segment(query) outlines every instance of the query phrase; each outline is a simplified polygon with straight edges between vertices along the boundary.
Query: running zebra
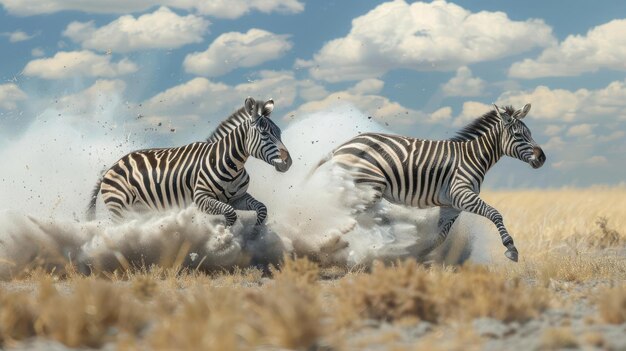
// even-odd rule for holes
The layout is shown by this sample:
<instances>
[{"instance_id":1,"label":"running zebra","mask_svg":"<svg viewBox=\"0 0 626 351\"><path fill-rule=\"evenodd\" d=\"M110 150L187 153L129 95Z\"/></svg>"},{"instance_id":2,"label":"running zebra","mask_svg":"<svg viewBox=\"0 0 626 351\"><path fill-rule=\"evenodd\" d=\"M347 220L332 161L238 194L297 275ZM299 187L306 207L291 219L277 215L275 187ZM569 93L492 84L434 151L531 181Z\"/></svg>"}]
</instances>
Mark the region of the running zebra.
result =
<instances>
[{"instance_id":1,"label":"running zebra","mask_svg":"<svg viewBox=\"0 0 626 351\"><path fill-rule=\"evenodd\" d=\"M369 207L383 198L393 203L422 208L441 206L438 227L438 236L435 247L443 242L461 211L465 211L483 216L491 220L497 227L503 244L507 249L505 256L514 261L518 261L518 252L511 237L504 225L502 215L479 197L480 188L487 171L504 155L516 158L531 165L535 169L541 167L546 159L545 154L532 138L530 130L522 121L532 107L527 103L520 111L508 106L501 110L494 103L494 109L466 126L449 140L423 140L400 136L374 133L361 134L338 147L325 159L321 161L316 168L329 160L345 169L357 185L373 189L374 195Z\"/></svg>"},{"instance_id":2,"label":"running zebra","mask_svg":"<svg viewBox=\"0 0 626 351\"><path fill-rule=\"evenodd\" d=\"M277 171L286 172L292 164L290 154L281 140L281 130L269 117L275 104L271 99L264 103L257 102L252 98L247 98L243 107L220 124L206 142L196 142L181 147L148 149L131 152L123 157L107 171L95 187L88 210L88 219L95 218L96 197L101 193L105 204L116 220L123 218L125 213L131 210L153 210L160 211L172 208L184 208L194 203L207 214L224 215L228 227L238 219L235 210L255 210L257 215L257 224L262 224L268 215L266 206L247 193L249 178L244 166L249 156L256 157L274 166Z\"/></svg>"}]
</instances>

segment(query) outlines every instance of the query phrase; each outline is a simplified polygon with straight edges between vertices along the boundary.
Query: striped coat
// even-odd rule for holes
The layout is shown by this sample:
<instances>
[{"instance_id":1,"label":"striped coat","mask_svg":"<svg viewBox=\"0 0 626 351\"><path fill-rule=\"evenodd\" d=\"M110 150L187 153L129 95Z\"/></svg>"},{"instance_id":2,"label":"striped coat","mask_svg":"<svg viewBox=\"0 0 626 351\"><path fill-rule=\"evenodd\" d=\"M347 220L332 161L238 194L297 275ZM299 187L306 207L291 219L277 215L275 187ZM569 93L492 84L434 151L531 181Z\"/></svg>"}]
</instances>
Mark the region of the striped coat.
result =
<instances>
[{"instance_id":1,"label":"striped coat","mask_svg":"<svg viewBox=\"0 0 626 351\"><path fill-rule=\"evenodd\" d=\"M263 223L267 215L267 207L247 193L249 176L244 167L246 160L251 156L261 159L275 167L278 172L286 172L292 163L289 153L281 140L280 130L269 118L274 105L272 100L259 104L251 98L247 98L244 107L225 120L207 142L196 142L181 147L148 149L135 151L124 156L106 171L94 190L88 213L93 219L97 195L101 192L106 206L116 219L121 219L127 211L161 211L173 208L183 208L193 204L208 214L222 214L226 219L226 224L231 225L237 220L236 210L253 210L257 212L257 224ZM213 137L219 132L219 137Z\"/></svg>"},{"instance_id":2,"label":"striped coat","mask_svg":"<svg viewBox=\"0 0 626 351\"><path fill-rule=\"evenodd\" d=\"M498 211L484 202L479 196L481 185L487 172L503 156L510 156L528 163L534 168L540 168L545 161L545 154L532 138L529 128L521 121L530 110L530 103L522 109L518 110L508 107L501 111L498 107L479 118L459 132L456 137L449 140L425 140L387 134L369 133L357 136L335 149L320 165L329 160L346 170L356 184L373 190L374 195L370 205L379 201L383 198L393 203L422 208L438 206L442 208L440 216L438 244L442 243L462 210L487 217L494 223L499 231L503 244L507 247L506 256L516 262L518 253Z\"/></svg>"}]
</instances>

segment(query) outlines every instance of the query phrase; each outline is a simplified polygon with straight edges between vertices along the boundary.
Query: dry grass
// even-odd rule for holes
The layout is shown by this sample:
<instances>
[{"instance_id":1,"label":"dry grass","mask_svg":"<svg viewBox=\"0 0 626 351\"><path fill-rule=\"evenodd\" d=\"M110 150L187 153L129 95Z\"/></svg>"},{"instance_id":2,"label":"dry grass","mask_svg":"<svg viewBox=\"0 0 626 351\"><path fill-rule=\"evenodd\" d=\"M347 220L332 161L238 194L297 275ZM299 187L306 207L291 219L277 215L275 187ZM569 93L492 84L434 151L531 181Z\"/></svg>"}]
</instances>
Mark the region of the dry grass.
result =
<instances>
[{"instance_id":1,"label":"dry grass","mask_svg":"<svg viewBox=\"0 0 626 351\"><path fill-rule=\"evenodd\" d=\"M409 260L388 266L377 264L369 271L349 271L341 267L320 267L306 259L286 259L280 266L271 268L269 278L256 268L209 274L175 268L142 267L84 277L70 266L51 272L35 265L0 287L0 347L10 346L33 337L55 340L72 347L98 347L111 344L123 349L187 350L312 349L358 349L365 343L385 345L389 349L479 349L482 339L471 331L471 320L480 317L490 317L501 321L522 323L539 315L548 307L566 303L569 295L561 293L563 289L623 282L591 294L584 288L577 294L595 296L600 320L607 323L624 323L626 319L626 260L624 253L626 226L626 188L609 189L497 192L485 194L485 199L501 211L523 255L522 262L516 264L452 267L437 266L425 267ZM415 326L418 321L428 321L435 327L416 344L403 340L401 334L391 331L356 340L350 338L371 323L390 323L397 326ZM579 343L568 326L544 331L539 344L545 349L576 347ZM601 334L588 334L579 341L603 348L605 341Z\"/></svg>"},{"instance_id":2,"label":"dry grass","mask_svg":"<svg viewBox=\"0 0 626 351\"><path fill-rule=\"evenodd\" d=\"M360 274L343 278L336 292L338 307L340 311L340 322L350 323L364 318L388 321L395 321L407 318L422 320L435 323L451 320L468 320L480 317L492 317L506 322L515 321L524 321L535 316L548 306L547 292L543 289L522 284L518 279L509 280L502 274L496 273L480 267L462 267L455 271L448 269L434 268L427 269L413 261L405 261L391 267L375 266L371 274Z\"/></svg>"},{"instance_id":3,"label":"dry grass","mask_svg":"<svg viewBox=\"0 0 626 351\"><path fill-rule=\"evenodd\" d=\"M614 324L626 323L626 286L622 280L622 285L606 289L599 294L598 299L598 306L600 314L604 321Z\"/></svg>"},{"instance_id":4,"label":"dry grass","mask_svg":"<svg viewBox=\"0 0 626 351\"><path fill-rule=\"evenodd\" d=\"M512 191L484 192L481 196L502 213L506 224L515 238L519 250L524 253L526 259L531 259L535 255L544 255L548 253L559 253L565 249L584 251L597 248L623 245L626 241L626 187L595 187L586 189L536 190Z\"/></svg>"},{"instance_id":5,"label":"dry grass","mask_svg":"<svg viewBox=\"0 0 626 351\"><path fill-rule=\"evenodd\" d=\"M557 350L565 348L578 348L578 342L576 338L570 329L564 328L550 328L545 330L542 336L541 343L541 350Z\"/></svg>"}]
</instances>

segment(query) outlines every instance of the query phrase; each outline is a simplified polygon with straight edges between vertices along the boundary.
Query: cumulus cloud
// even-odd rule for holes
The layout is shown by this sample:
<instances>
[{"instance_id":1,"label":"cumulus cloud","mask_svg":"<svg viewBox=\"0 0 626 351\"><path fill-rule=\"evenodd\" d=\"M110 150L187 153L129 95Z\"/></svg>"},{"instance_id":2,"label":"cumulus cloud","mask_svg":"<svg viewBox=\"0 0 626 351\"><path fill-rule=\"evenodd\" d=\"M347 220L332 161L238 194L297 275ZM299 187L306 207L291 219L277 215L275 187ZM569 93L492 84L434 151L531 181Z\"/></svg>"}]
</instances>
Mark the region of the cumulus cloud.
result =
<instances>
[{"instance_id":1,"label":"cumulus cloud","mask_svg":"<svg viewBox=\"0 0 626 351\"><path fill-rule=\"evenodd\" d=\"M125 58L117 62L111 62L111 55L99 55L87 50L82 51L62 52L57 53L52 57L32 60L24 68L23 73L28 76L33 76L48 79L60 79L79 76L90 77L113 77L128 74L137 71L138 67L131 61Z\"/></svg>"},{"instance_id":2,"label":"cumulus cloud","mask_svg":"<svg viewBox=\"0 0 626 351\"><path fill-rule=\"evenodd\" d=\"M351 30L347 36L329 41L314 56L312 60L297 60L297 66L308 67L312 77L334 82L379 77L390 69L405 68L424 71L441 70L453 70L471 63L493 60L523 52L538 46L543 47L551 45L554 41L551 28L541 20L531 19L524 21L512 21L505 13L484 11L473 13L455 4L444 1L435 1L431 3L419 2L408 4L402 0L397 0L381 4L366 14L353 20Z\"/></svg>"},{"instance_id":3,"label":"cumulus cloud","mask_svg":"<svg viewBox=\"0 0 626 351\"><path fill-rule=\"evenodd\" d=\"M61 11L80 11L90 13L115 13L120 14L144 11L156 6L167 6L185 10L198 12L199 14L223 18L238 18L252 11L259 11L263 13L298 13L304 11L304 4L297 0L213 0L209 1L203 0L136 0L132 1L122 0L96 1L54 0L0 0L0 2L9 13L23 16L54 13Z\"/></svg>"},{"instance_id":4,"label":"cumulus cloud","mask_svg":"<svg viewBox=\"0 0 626 351\"><path fill-rule=\"evenodd\" d=\"M462 126L472 121L493 109L493 106L479 102L473 101L468 101L463 104L461 113L455 118L453 125L456 126Z\"/></svg>"},{"instance_id":5,"label":"cumulus cloud","mask_svg":"<svg viewBox=\"0 0 626 351\"><path fill-rule=\"evenodd\" d=\"M292 72L284 71L261 71L256 79L249 82L232 86L219 82L212 81L203 77L197 77L177 86L168 89L142 102L142 106L138 113L146 117L140 118L143 124L149 126L161 125L183 130L199 123L208 124L209 130L242 105L247 96L252 96L258 99L266 99L273 98L276 105L274 115L279 116L295 101L300 84L295 78Z\"/></svg>"},{"instance_id":6,"label":"cumulus cloud","mask_svg":"<svg viewBox=\"0 0 626 351\"><path fill-rule=\"evenodd\" d=\"M35 35L30 35L23 31L19 30L12 32L8 32L2 33L2 35L7 36L9 40L9 42L13 43L25 41L32 39Z\"/></svg>"},{"instance_id":7,"label":"cumulus cloud","mask_svg":"<svg viewBox=\"0 0 626 351\"><path fill-rule=\"evenodd\" d=\"M581 89L574 91L563 89L551 89L545 86L539 86L531 91L507 91L498 98L498 102L502 104L510 104L517 107L529 102L532 103L533 107L529 116L533 118L551 120L571 121L601 118L609 120L626 120L626 81L613 81L604 88L595 90Z\"/></svg>"},{"instance_id":8,"label":"cumulus cloud","mask_svg":"<svg viewBox=\"0 0 626 351\"><path fill-rule=\"evenodd\" d=\"M448 96L456 96L469 97L478 96L482 94L486 84L484 80L473 76L471 71L467 66L463 66L458 68L455 76L442 86L443 92Z\"/></svg>"},{"instance_id":9,"label":"cumulus cloud","mask_svg":"<svg viewBox=\"0 0 626 351\"><path fill-rule=\"evenodd\" d=\"M333 92L320 99L306 102L293 111L287 113L287 119L293 119L305 114L331 109L339 105L349 104L356 107L361 111L382 122L403 124L407 125L417 123L431 123L436 122L450 118L451 108L442 108L431 114L407 108L396 102L392 101L386 97L375 94L383 88L384 82L376 79L367 79L360 82L344 91Z\"/></svg>"},{"instance_id":10,"label":"cumulus cloud","mask_svg":"<svg viewBox=\"0 0 626 351\"><path fill-rule=\"evenodd\" d=\"M310 80L299 81L299 96L306 101L317 100L321 99L328 95L329 93L323 85L319 84L314 81Z\"/></svg>"},{"instance_id":11,"label":"cumulus cloud","mask_svg":"<svg viewBox=\"0 0 626 351\"><path fill-rule=\"evenodd\" d=\"M546 151L559 151L563 149L566 144L561 137L556 136L552 136L546 143L542 144L542 148Z\"/></svg>"},{"instance_id":12,"label":"cumulus cloud","mask_svg":"<svg viewBox=\"0 0 626 351\"><path fill-rule=\"evenodd\" d=\"M598 141L603 142L609 142L621 139L624 137L625 133L622 131L615 131L607 135L603 135L598 137Z\"/></svg>"},{"instance_id":13,"label":"cumulus cloud","mask_svg":"<svg viewBox=\"0 0 626 351\"><path fill-rule=\"evenodd\" d=\"M275 12L288 14L299 13L304 10L304 3L297 0L215 0L209 1L195 0L191 1L185 0L171 0L172 6L189 9L192 8L201 14L224 18L228 18L232 19L240 17L254 10L264 13L270 13Z\"/></svg>"},{"instance_id":14,"label":"cumulus cloud","mask_svg":"<svg viewBox=\"0 0 626 351\"><path fill-rule=\"evenodd\" d=\"M563 128L562 126L554 125L549 125L545 127L543 131L543 134L547 136L554 136L560 133Z\"/></svg>"},{"instance_id":15,"label":"cumulus cloud","mask_svg":"<svg viewBox=\"0 0 626 351\"><path fill-rule=\"evenodd\" d=\"M33 48L31 51L31 55L34 57L41 57L45 55L45 53L43 49L36 47L38 48Z\"/></svg>"},{"instance_id":16,"label":"cumulus cloud","mask_svg":"<svg viewBox=\"0 0 626 351\"><path fill-rule=\"evenodd\" d=\"M26 93L21 90L17 85L12 83L6 84L0 84L0 109L11 110L17 108L17 102L27 99Z\"/></svg>"},{"instance_id":17,"label":"cumulus cloud","mask_svg":"<svg viewBox=\"0 0 626 351\"><path fill-rule=\"evenodd\" d=\"M544 50L537 59L527 59L513 64L509 70L510 77L529 79L542 77L575 76L585 72L594 72L602 68L626 71L626 35L626 19L619 19L595 27L588 31L586 35L571 35L559 44Z\"/></svg>"},{"instance_id":18,"label":"cumulus cloud","mask_svg":"<svg viewBox=\"0 0 626 351\"><path fill-rule=\"evenodd\" d=\"M594 126L590 124L578 124L570 127L567 132L567 136L576 137L583 137L587 136L592 135Z\"/></svg>"},{"instance_id":19,"label":"cumulus cloud","mask_svg":"<svg viewBox=\"0 0 626 351\"><path fill-rule=\"evenodd\" d=\"M266 31L254 28L245 33L235 32L230 32L222 34L211 43L207 50L201 52L197 52L187 55L183 64L186 71L195 74L212 77L223 75L239 67L253 67L268 61L279 58L291 49L292 45L288 40L288 35L279 35Z\"/></svg>"},{"instance_id":20,"label":"cumulus cloud","mask_svg":"<svg viewBox=\"0 0 626 351\"><path fill-rule=\"evenodd\" d=\"M350 93L357 94L376 94L380 92L384 86L384 81L377 79L366 79L359 82L352 87L348 90Z\"/></svg>"},{"instance_id":21,"label":"cumulus cloud","mask_svg":"<svg viewBox=\"0 0 626 351\"><path fill-rule=\"evenodd\" d=\"M87 22L73 22L69 24L62 34L80 44L85 48L101 51L127 52L145 49L171 49L178 48L187 44L201 42L210 22L201 17L193 15L180 16L166 7L162 7L151 13L145 14L136 18L131 15L123 16L102 27L97 28L93 21Z\"/></svg>"}]
</instances>

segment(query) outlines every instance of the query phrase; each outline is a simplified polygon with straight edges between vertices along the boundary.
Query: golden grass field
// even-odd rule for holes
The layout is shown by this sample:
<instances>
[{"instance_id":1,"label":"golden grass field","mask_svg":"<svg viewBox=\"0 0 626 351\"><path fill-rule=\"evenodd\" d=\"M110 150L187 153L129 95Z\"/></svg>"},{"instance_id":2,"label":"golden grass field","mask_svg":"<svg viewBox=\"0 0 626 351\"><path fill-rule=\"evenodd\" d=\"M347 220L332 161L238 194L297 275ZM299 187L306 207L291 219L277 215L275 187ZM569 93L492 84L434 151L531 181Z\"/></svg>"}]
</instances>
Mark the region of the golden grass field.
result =
<instances>
[{"instance_id":1,"label":"golden grass field","mask_svg":"<svg viewBox=\"0 0 626 351\"><path fill-rule=\"evenodd\" d=\"M606 188L485 192L483 198L501 211L520 251L520 262L477 266L420 265L411 260L349 271L342 267L320 267L305 258L289 259L269 273L254 269L209 274L170 267L151 267L85 277L69 268L61 275L34 268L0 286L0 344L3 348L44 349L56 342L71 347L99 348L105 346L131 350L243 350L254 349L343 350L491 350L576 348L594 350L626 349L626 187Z\"/></svg>"}]
</instances>

